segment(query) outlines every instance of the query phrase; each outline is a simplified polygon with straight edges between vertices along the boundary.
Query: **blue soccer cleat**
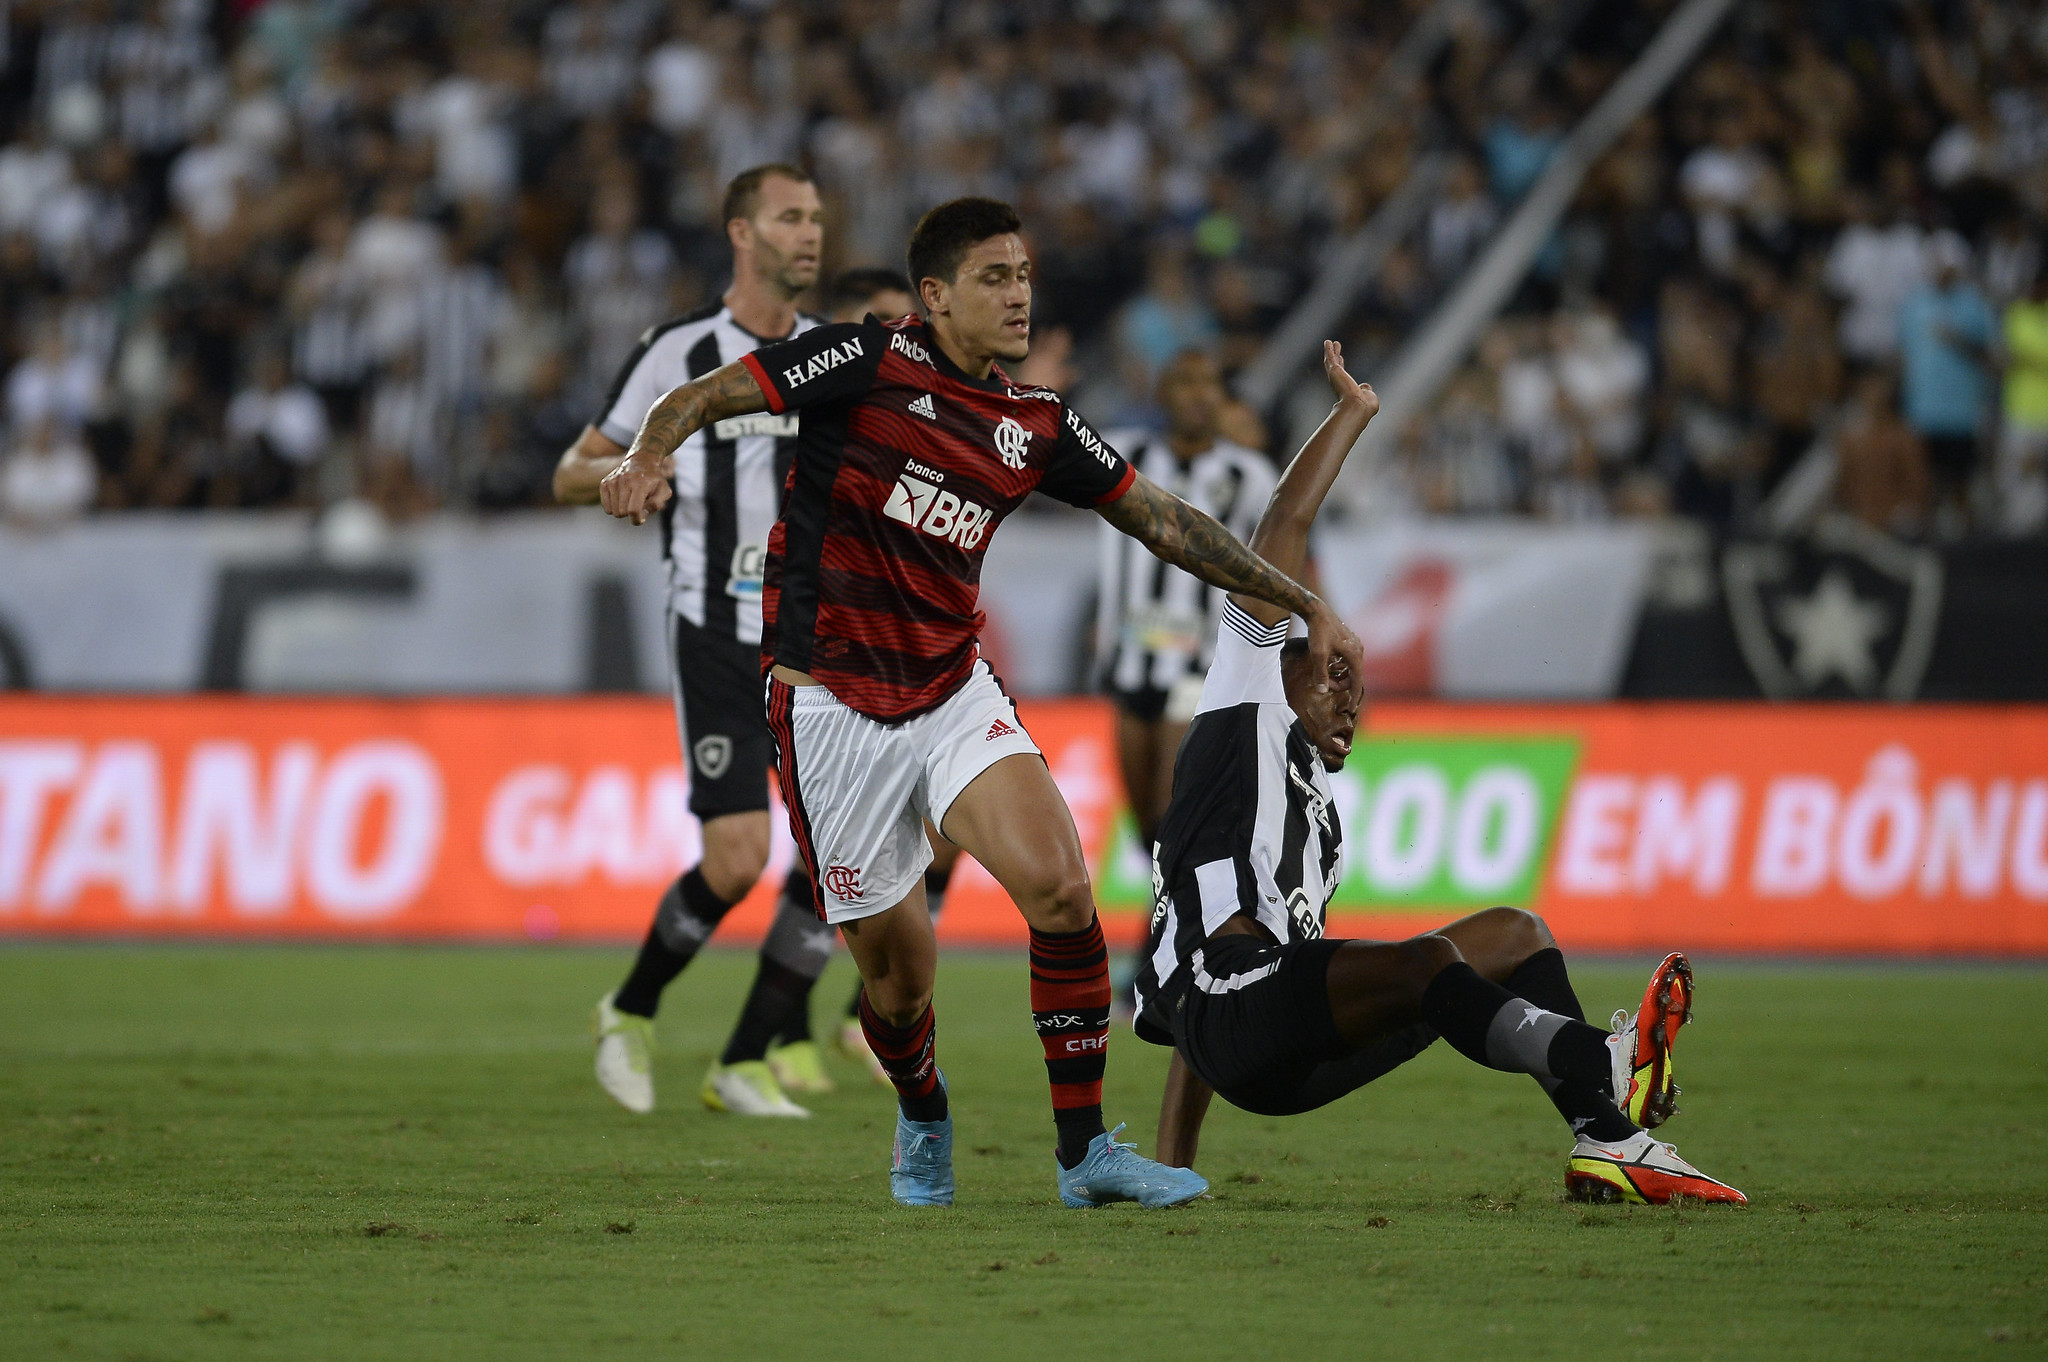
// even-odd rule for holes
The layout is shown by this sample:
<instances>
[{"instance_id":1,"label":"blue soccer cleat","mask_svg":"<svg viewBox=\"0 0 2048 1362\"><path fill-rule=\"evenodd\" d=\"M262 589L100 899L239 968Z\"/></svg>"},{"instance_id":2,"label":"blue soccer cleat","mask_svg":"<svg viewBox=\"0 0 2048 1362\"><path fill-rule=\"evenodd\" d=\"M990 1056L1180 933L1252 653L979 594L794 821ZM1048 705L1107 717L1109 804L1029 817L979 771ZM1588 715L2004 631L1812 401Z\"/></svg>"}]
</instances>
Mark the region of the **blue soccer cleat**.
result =
<instances>
[{"instance_id":1,"label":"blue soccer cleat","mask_svg":"<svg viewBox=\"0 0 2048 1362\"><path fill-rule=\"evenodd\" d=\"M950 1206L953 1202L955 1185L952 1163L953 1126L949 1115L938 1121L925 1122L913 1121L904 1116L899 1105L890 1172L890 1191L896 1203L908 1206ZM941 1071L938 1082L944 1088L944 1077Z\"/></svg>"},{"instance_id":2,"label":"blue soccer cleat","mask_svg":"<svg viewBox=\"0 0 2048 1362\"><path fill-rule=\"evenodd\" d=\"M1137 1155L1135 1144L1117 1142L1114 1137L1126 1127L1121 1123L1111 1131L1095 1137L1084 1160L1073 1169L1057 1168L1058 1182L1062 1202L1069 1208L1085 1208L1132 1200L1147 1208L1171 1207L1188 1202L1208 1192L1208 1181L1191 1170L1167 1165Z\"/></svg>"}]
</instances>

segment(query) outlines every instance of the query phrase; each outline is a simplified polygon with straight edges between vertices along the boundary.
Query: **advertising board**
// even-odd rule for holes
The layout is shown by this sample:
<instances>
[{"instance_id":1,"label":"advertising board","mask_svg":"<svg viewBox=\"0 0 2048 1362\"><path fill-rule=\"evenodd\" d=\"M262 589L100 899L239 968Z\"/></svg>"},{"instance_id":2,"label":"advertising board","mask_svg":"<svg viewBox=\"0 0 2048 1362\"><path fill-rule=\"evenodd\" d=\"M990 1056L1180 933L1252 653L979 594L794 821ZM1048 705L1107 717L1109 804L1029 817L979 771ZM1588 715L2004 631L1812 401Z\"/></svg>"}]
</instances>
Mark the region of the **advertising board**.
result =
<instances>
[{"instance_id":1,"label":"advertising board","mask_svg":"<svg viewBox=\"0 0 2048 1362\"><path fill-rule=\"evenodd\" d=\"M2048 955L2048 710L2029 706L1921 707L1664 704L1498 706L1383 703L1334 791L1348 845L1331 934L1399 936L1496 902L1538 910L1565 944L1586 949ZM653 698L495 699L73 698L29 695L0 698L0 935L135 935L625 941L640 936L661 888L698 855L669 706ZM1076 817L1110 933L1130 940L1142 929L1150 876L1122 805L1108 707L1090 699L1022 703L1020 707ZM1022 921L986 872L964 860L949 898L941 939L962 944L1021 944ZM760 887L722 930L739 941L763 929L771 892ZM777 809L769 883L778 882L794 853Z\"/></svg>"}]
</instances>

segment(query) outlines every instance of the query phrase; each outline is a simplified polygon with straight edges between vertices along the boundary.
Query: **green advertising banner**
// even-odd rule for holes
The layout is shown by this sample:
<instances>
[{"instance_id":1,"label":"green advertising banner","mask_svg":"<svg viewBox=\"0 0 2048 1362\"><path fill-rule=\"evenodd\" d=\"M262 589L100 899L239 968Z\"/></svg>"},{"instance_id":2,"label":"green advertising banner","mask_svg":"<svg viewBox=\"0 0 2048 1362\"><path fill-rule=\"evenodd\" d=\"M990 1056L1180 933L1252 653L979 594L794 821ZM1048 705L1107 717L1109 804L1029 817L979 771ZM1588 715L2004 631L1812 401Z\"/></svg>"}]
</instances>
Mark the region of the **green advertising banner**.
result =
<instances>
[{"instance_id":1,"label":"green advertising banner","mask_svg":"<svg viewBox=\"0 0 2048 1362\"><path fill-rule=\"evenodd\" d=\"M1345 838L1345 874L1330 907L1341 910L1402 912L1529 904L1540 880L1581 746L1576 737L1448 736L1403 733L1364 738L1331 783ZM1120 817L1096 884L1103 903L1139 910L1147 909L1151 883L1148 853L1139 846L1128 813Z\"/></svg>"}]
</instances>

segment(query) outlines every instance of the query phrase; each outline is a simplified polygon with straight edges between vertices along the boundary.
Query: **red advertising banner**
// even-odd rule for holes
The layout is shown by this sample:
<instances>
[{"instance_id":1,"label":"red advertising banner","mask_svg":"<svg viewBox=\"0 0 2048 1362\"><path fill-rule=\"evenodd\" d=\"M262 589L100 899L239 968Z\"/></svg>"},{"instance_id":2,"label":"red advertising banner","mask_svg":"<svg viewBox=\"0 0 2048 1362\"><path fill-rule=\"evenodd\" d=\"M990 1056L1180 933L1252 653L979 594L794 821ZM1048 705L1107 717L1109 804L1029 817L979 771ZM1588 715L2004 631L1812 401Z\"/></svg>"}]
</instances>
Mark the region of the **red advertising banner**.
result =
<instances>
[{"instance_id":1,"label":"red advertising banner","mask_svg":"<svg viewBox=\"0 0 2048 1362\"><path fill-rule=\"evenodd\" d=\"M1567 945L1596 948L2048 955L2048 709L2020 707L1774 707L1755 705L1468 706L1383 704L1335 790L1347 837L1347 870L1331 914L1333 934L1402 935L1491 902L1540 910ZM129 699L17 696L0 699L0 934L627 940L643 933L657 895L699 849L668 705L650 698L345 700L216 697ZM1142 928L1148 873L1123 816L1107 707L1082 699L1019 706L1074 812L1112 931L1130 939ZM984 870L964 860L948 903L941 939L971 945L1021 943L1021 919ZM761 887L722 932L744 940L766 925L770 890ZM793 855L778 810L773 882Z\"/></svg>"}]
</instances>

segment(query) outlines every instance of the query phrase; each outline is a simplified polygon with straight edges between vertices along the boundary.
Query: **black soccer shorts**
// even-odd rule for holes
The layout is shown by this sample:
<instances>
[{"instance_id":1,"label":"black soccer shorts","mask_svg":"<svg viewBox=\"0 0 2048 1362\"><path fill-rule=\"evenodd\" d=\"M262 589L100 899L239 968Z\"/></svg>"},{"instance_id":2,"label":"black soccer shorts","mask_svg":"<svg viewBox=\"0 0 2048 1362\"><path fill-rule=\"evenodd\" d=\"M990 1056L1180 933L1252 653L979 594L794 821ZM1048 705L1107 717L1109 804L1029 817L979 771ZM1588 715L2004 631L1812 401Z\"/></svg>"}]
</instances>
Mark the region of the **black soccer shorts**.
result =
<instances>
[{"instance_id":1,"label":"black soccer shorts","mask_svg":"<svg viewBox=\"0 0 2048 1362\"><path fill-rule=\"evenodd\" d=\"M1293 941L1276 947L1254 936L1233 934L1210 938L1202 948L1201 968L1177 971L1167 1002L1175 1045L1190 1069L1236 1107L1261 1115L1292 1115L1318 1108L1375 1080L1425 1050L1438 1034L1421 1022L1353 1051L1337 1030L1329 1004L1327 971L1340 940Z\"/></svg>"},{"instance_id":2,"label":"black soccer shorts","mask_svg":"<svg viewBox=\"0 0 2048 1362\"><path fill-rule=\"evenodd\" d=\"M671 680L679 735L690 773L689 811L701 820L769 808L767 771L775 760L767 723L759 647L713 633L671 613L668 621L672 658Z\"/></svg>"}]
</instances>

